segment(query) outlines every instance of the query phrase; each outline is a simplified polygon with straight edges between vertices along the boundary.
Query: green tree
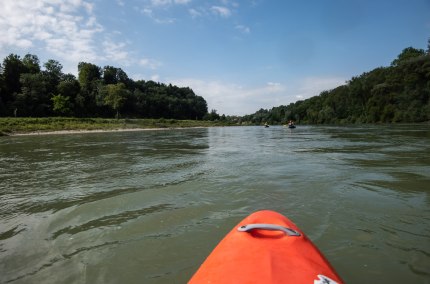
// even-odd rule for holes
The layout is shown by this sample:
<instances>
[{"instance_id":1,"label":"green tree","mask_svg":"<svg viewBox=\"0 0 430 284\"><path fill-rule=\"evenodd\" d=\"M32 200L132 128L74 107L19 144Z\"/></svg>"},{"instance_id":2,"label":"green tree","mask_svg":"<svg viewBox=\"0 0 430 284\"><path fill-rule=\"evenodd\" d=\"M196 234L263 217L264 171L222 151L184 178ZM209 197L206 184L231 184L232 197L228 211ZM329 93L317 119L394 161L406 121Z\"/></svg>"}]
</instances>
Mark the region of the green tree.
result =
<instances>
[{"instance_id":1,"label":"green tree","mask_svg":"<svg viewBox=\"0 0 430 284\"><path fill-rule=\"evenodd\" d=\"M103 68L103 80L104 84L115 84L121 82L128 86L130 82L130 80L127 75L121 68L117 68L112 66L106 66L104 67Z\"/></svg>"},{"instance_id":2,"label":"green tree","mask_svg":"<svg viewBox=\"0 0 430 284\"><path fill-rule=\"evenodd\" d=\"M97 81L101 79L101 68L96 65L89 63L83 62L79 62L78 67L78 79L81 86L81 87L85 88L89 88L94 87L93 85L95 81Z\"/></svg>"},{"instance_id":3,"label":"green tree","mask_svg":"<svg viewBox=\"0 0 430 284\"><path fill-rule=\"evenodd\" d=\"M1 94L1 99L5 105L9 105L15 98L16 94L20 93L21 89L20 76L28 71L26 67L22 61L21 61L19 56L15 54L11 54L3 60L2 70L3 88Z\"/></svg>"},{"instance_id":4,"label":"green tree","mask_svg":"<svg viewBox=\"0 0 430 284\"><path fill-rule=\"evenodd\" d=\"M213 121L218 120L220 119L220 115L217 112L217 110L213 109L212 108L211 112L206 114L203 119L206 120L208 120Z\"/></svg>"},{"instance_id":5,"label":"green tree","mask_svg":"<svg viewBox=\"0 0 430 284\"><path fill-rule=\"evenodd\" d=\"M405 48L391 64L393 66L397 66L402 63L421 56L425 55L425 51L422 49L416 49L412 47L407 47L409 48Z\"/></svg>"},{"instance_id":6,"label":"green tree","mask_svg":"<svg viewBox=\"0 0 430 284\"><path fill-rule=\"evenodd\" d=\"M57 102L57 106L53 106L55 111L65 115L71 115L75 113L73 110L75 109L77 97L79 96L81 88L77 80L73 74L67 74L61 77L63 78L57 86L57 96L61 96L60 98L56 98L53 102ZM65 108L62 108L64 104Z\"/></svg>"},{"instance_id":7,"label":"green tree","mask_svg":"<svg viewBox=\"0 0 430 284\"><path fill-rule=\"evenodd\" d=\"M26 54L22 60L22 61L25 66L27 70L25 70L29 73L35 74L40 72L40 63L38 57L35 55L30 54Z\"/></svg>"},{"instance_id":8,"label":"green tree","mask_svg":"<svg viewBox=\"0 0 430 284\"><path fill-rule=\"evenodd\" d=\"M48 73L58 80L60 79L63 73L62 74L62 69L63 67L61 63L55 60L51 59L49 59L44 65L45 68Z\"/></svg>"},{"instance_id":9,"label":"green tree","mask_svg":"<svg viewBox=\"0 0 430 284\"><path fill-rule=\"evenodd\" d=\"M80 91L80 87L79 83L76 79L72 74L67 74L69 75L65 76L63 80L58 83L57 88L58 93L64 96L69 97L73 99L78 95Z\"/></svg>"},{"instance_id":10,"label":"green tree","mask_svg":"<svg viewBox=\"0 0 430 284\"><path fill-rule=\"evenodd\" d=\"M62 70L63 67L61 63L55 60L51 59L49 59L45 64L44 62L45 71L43 71L44 76L45 74L47 84L46 89L47 92L49 97L52 98L57 92L57 87L63 75Z\"/></svg>"},{"instance_id":11,"label":"green tree","mask_svg":"<svg viewBox=\"0 0 430 284\"><path fill-rule=\"evenodd\" d=\"M83 62L78 63L78 80L81 87L81 91L79 95L76 99L76 104L80 111L79 115L83 116L86 115L95 116L100 115L98 112L100 108L97 105L97 99L99 96L99 90L103 88L101 88L101 68L94 64Z\"/></svg>"},{"instance_id":12,"label":"green tree","mask_svg":"<svg viewBox=\"0 0 430 284\"><path fill-rule=\"evenodd\" d=\"M51 98L53 105L53 109L54 113L61 115L70 115L71 113L71 109L72 105L70 101L70 97L67 97L59 94L57 95L56 95Z\"/></svg>"},{"instance_id":13,"label":"green tree","mask_svg":"<svg viewBox=\"0 0 430 284\"><path fill-rule=\"evenodd\" d=\"M121 108L124 104L126 99L129 94L129 93L124 83L120 83L116 84L112 84L106 85L107 93L108 94L104 97L104 101L106 105L111 107L116 113L116 118L119 118L120 113L119 112Z\"/></svg>"},{"instance_id":14,"label":"green tree","mask_svg":"<svg viewBox=\"0 0 430 284\"><path fill-rule=\"evenodd\" d=\"M50 102L46 93L46 79L43 74L39 73L36 74L26 73L21 75L20 80L21 85L22 83L22 92L18 94L14 105L18 113L22 116L45 116L49 115L50 106Z\"/></svg>"}]
</instances>

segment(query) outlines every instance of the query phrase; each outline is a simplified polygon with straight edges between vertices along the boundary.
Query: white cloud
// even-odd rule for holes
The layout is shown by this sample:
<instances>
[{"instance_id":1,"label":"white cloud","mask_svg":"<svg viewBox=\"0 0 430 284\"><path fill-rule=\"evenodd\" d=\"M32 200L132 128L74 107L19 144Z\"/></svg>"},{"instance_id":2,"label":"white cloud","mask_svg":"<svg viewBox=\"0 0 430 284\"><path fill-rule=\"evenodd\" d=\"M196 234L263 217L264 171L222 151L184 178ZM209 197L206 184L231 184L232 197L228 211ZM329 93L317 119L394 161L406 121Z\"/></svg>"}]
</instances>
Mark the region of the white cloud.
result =
<instances>
[{"instance_id":1,"label":"white cloud","mask_svg":"<svg viewBox=\"0 0 430 284\"><path fill-rule=\"evenodd\" d=\"M162 6L167 5L172 3L172 1L170 0L151 0L151 4L154 6Z\"/></svg>"},{"instance_id":2,"label":"white cloud","mask_svg":"<svg viewBox=\"0 0 430 284\"><path fill-rule=\"evenodd\" d=\"M131 73L130 75L129 73L129 77L136 81L141 80L147 80L145 81L151 80L155 82L160 82L160 75L156 73L152 74L135 73Z\"/></svg>"},{"instance_id":3,"label":"white cloud","mask_svg":"<svg viewBox=\"0 0 430 284\"><path fill-rule=\"evenodd\" d=\"M176 22L176 19L172 18L163 18L165 19L159 18L153 18L156 23L161 24L172 24Z\"/></svg>"},{"instance_id":4,"label":"white cloud","mask_svg":"<svg viewBox=\"0 0 430 284\"><path fill-rule=\"evenodd\" d=\"M115 41L110 36L117 33L104 34L104 27L98 23L94 10L94 4L84 0L39 0L35 1L19 0L2 0L2 14L0 18L0 56L6 56L12 49L14 53L24 53L29 52L39 55L45 51L50 58L55 58L63 64L65 72L77 73L76 66L79 61L100 62L107 61L111 64L115 63L128 64L132 61L130 54L127 50L127 44L119 41ZM121 6L122 0L116 2Z\"/></svg>"},{"instance_id":5,"label":"white cloud","mask_svg":"<svg viewBox=\"0 0 430 284\"><path fill-rule=\"evenodd\" d=\"M234 115L242 115L255 113L261 108L268 109L282 105L287 105L296 101L309 98L318 95L325 90L329 90L343 84L345 79L336 77L309 77L300 81L295 85L276 82L269 82L252 87L227 82L215 81L208 81L190 78L186 79L169 80L174 84L180 86L187 86L193 89L196 94L202 96L208 103L208 110L216 109L219 114Z\"/></svg>"},{"instance_id":6,"label":"white cloud","mask_svg":"<svg viewBox=\"0 0 430 284\"><path fill-rule=\"evenodd\" d=\"M147 7L140 10L141 12L142 13L153 20L155 22L159 24L171 24L175 22L176 20L177 19L169 18L164 18L164 19L156 17L154 14L154 13L153 9Z\"/></svg>"},{"instance_id":7,"label":"white cloud","mask_svg":"<svg viewBox=\"0 0 430 284\"><path fill-rule=\"evenodd\" d=\"M250 28L246 26L242 25L236 25L235 28L236 29L245 34L249 34L250 32Z\"/></svg>"},{"instance_id":8,"label":"white cloud","mask_svg":"<svg viewBox=\"0 0 430 284\"><path fill-rule=\"evenodd\" d=\"M139 60L139 65L143 66L144 67L148 68L152 70L158 69L162 64L162 63L156 60L147 58L141 58L143 59Z\"/></svg>"},{"instance_id":9,"label":"white cloud","mask_svg":"<svg viewBox=\"0 0 430 284\"><path fill-rule=\"evenodd\" d=\"M193 8L191 8L188 10L190 15L194 18L203 16L203 13Z\"/></svg>"},{"instance_id":10,"label":"white cloud","mask_svg":"<svg viewBox=\"0 0 430 284\"><path fill-rule=\"evenodd\" d=\"M173 4L183 5L187 4L191 2L191 0L150 0L150 4L153 6L165 6Z\"/></svg>"},{"instance_id":11,"label":"white cloud","mask_svg":"<svg viewBox=\"0 0 430 284\"><path fill-rule=\"evenodd\" d=\"M142 9L141 12L147 16L152 18L153 17L153 13L152 9L146 8Z\"/></svg>"},{"instance_id":12,"label":"white cloud","mask_svg":"<svg viewBox=\"0 0 430 284\"><path fill-rule=\"evenodd\" d=\"M287 87L279 83L270 82L254 88L246 87L236 84L217 81L208 81L196 79L179 79L177 80L171 80L173 84L180 86L187 86L193 89L196 94L203 97L208 103L208 110L215 109L221 114L232 115L242 115L254 113L256 111L261 108L270 108L274 106L282 104L282 100Z\"/></svg>"},{"instance_id":13,"label":"white cloud","mask_svg":"<svg viewBox=\"0 0 430 284\"><path fill-rule=\"evenodd\" d=\"M111 40L106 40L102 43L103 49L104 47L105 56L107 60L117 62L121 62L125 64L129 64L129 54L125 49L126 44L124 43L116 43Z\"/></svg>"},{"instance_id":14,"label":"white cloud","mask_svg":"<svg viewBox=\"0 0 430 284\"><path fill-rule=\"evenodd\" d=\"M152 81L157 82L159 81L160 77L158 74L155 74L150 77Z\"/></svg>"},{"instance_id":15,"label":"white cloud","mask_svg":"<svg viewBox=\"0 0 430 284\"><path fill-rule=\"evenodd\" d=\"M221 0L220 2L224 5L228 6L229 5L234 6L232 7L237 7L240 5L236 2L231 0Z\"/></svg>"},{"instance_id":16,"label":"white cloud","mask_svg":"<svg viewBox=\"0 0 430 284\"><path fill-rule=\"evenodd\" d=\"M230 9L226 7L220 6L213 6L212 5L211 10L213 13L222 17L230 17L232 13Z\"/></svg>"},{"instance_id":17,"label":"white cloud","mask_svg":"<svg viewBox=\"0 0 430 284\"><path fill-rule=\"evenodd\" d=\"M145 15L150 18L155 22L161 24L172 24L176 22L175 18L164 17L164 18L159 17L158 12L160 10L165 10L170 7L174 5L186 5L192 1L190 0L149 0L144 3L142 7L135 7L135 10L139 11Z\"/></svg>"},{"instance_id":18,"label":"white cloud","mask_svg":"<svg viewBox=\"0 0 430 284\"><path fill-rule=\"evenodd\" d=\"M2 15L0 18L0 53L4 53L15 48L38 48L49 51L54 55L64 59L77 61L82 59L93 60L99 58L94 37L103 31L102 26L98 24L92 12L94 6L87 2L79 0L66 0L62 1L42 0L37 1L15 0L6 0L2 2Z\"/></svg>"},{"instance_id":19,"label":"white cloud","mask_svg":"<svg viewBox=\"0 0 430 284\"><path fill-rule=\"evenodd\" d=\"M191 0L174 0L174 3L179 4L187 4L191 2Z\"/></svg>"}]
</instances>

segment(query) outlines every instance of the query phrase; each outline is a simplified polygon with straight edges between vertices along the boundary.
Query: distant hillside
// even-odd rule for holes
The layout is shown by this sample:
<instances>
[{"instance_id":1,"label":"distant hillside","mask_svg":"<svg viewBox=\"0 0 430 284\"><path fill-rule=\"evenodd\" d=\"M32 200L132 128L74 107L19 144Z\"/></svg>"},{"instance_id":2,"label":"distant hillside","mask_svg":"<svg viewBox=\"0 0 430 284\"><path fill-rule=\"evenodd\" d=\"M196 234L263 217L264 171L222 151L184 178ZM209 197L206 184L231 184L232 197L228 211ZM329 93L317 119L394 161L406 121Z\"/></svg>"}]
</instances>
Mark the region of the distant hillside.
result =
<instances>
[{"instance_id":1,"label":"distant hillside","mask_svg":"<svg viewBox=\"0 0 430 284\"><path fill-rule=\"evenodd\" d=\"M404 49L400 55L395 59L389 67L380 67L353 78L344 85L328 91L323 92L317 96L285 106L274 107L270 110L261 109L253 114L244 116L241 122L256 124L267 122L271 124L283 124L290 120L294 120L298 123L316 124L383 123L414 122L430 121L430 39L429 41L429 50L416 49L411 47Z\"/></svg>"}]
</instances>

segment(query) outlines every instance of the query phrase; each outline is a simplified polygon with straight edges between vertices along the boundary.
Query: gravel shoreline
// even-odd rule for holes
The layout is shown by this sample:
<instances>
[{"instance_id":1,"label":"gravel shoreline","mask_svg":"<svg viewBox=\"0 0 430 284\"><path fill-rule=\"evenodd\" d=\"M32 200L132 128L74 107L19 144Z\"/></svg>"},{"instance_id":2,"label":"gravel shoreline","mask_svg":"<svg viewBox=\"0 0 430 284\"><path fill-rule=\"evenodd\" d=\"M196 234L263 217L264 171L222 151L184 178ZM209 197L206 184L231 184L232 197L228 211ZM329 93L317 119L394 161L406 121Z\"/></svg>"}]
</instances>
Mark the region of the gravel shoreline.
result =
<instances>
[{"instance_id":1,"label":"gravel shoreline","mask_svg":"<svg viewBox=\"0 0 430 284\"><path fill-rule=\"evenodd\" d=\"M7 136L24 136L45 135L53 135L76 134L98 133L121 132L125 132L148 131L153 131L170 130L179 129L202 128L206 128L204 127L178 127L176 128L128 128L108 129L104 129L82 130L69 130L47 131L38 131L24 132L8 133Z\"/></svg>"}]
</instances>

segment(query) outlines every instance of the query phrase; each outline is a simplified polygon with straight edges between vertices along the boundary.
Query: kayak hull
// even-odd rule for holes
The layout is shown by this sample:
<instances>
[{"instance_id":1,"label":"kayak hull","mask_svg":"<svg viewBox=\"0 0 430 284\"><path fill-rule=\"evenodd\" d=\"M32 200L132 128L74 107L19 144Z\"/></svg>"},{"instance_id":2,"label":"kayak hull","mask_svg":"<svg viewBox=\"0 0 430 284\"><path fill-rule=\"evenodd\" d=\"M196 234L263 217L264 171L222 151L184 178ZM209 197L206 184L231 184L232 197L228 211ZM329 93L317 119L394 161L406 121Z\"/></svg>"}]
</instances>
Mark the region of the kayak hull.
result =
<instances>
[{"instance_id":1,"label":"kayak hull","mask_svg":"<svg viewBox=\"0 0 430 284\"><path fill-rule=\"evenodd\" d=\"M265 210L253 213L242 221L228 233L212 252L191 279L188 283L309 283L342 283L341 279L326 259L318 249L294 223L284 216L274 211ZM250 224L265 224L276 225L288 228L300 235L291 236L280 230L254 229L244 232L237 229Z\"/></svg>"}]
</instances>

